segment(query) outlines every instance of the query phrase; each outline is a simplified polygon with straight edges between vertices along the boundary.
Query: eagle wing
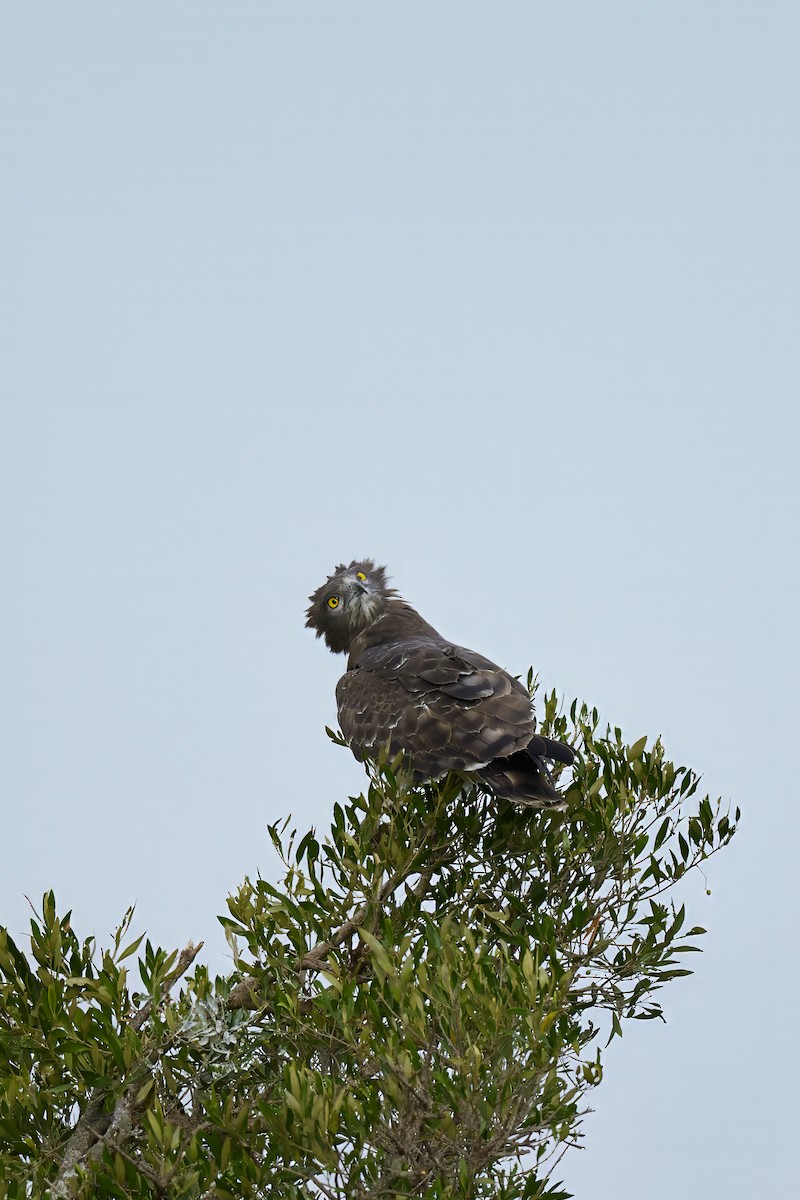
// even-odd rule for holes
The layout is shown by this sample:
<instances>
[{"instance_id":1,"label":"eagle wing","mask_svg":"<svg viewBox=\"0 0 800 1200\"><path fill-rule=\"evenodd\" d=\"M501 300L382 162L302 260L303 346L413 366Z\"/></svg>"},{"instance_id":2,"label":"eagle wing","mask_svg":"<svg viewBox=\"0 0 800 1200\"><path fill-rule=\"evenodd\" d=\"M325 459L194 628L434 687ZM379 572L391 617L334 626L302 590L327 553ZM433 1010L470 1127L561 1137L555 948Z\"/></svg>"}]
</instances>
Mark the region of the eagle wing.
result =
<instances>
[{"instance_id":1,"label":"eagle wing","mask_svg":"<svg viewBox=\"0 0 800 1200\"><path fill-rule=\"evenodd\" d=\"M401 752L410 758L418 778L431 778L452 770L473 770L526 746L533 736L532 705L525 687L495 663L472 651L429 636L414 636L366 648L336 686L338 713L342 730L356 757L370 756L386 745L391 755Z\"/></svg>"}]
</instances>

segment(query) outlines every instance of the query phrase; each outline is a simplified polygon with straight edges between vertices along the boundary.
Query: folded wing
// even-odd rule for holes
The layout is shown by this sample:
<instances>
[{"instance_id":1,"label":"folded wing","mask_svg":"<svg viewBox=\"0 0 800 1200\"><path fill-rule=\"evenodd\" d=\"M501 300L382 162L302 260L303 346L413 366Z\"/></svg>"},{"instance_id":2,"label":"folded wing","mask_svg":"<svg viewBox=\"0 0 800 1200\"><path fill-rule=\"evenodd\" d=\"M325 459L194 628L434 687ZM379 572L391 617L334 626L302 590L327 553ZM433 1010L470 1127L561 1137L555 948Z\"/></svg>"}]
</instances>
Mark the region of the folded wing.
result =
<instances>
[{"instance_id":1,"label":"folded wing","mask_svg":"<svg viewBox=\"0 0 800 1200\"><path fill-rule=\"evenodd\" d=\"M534 735L531 701L525 687L492 661L464 648L423 635L367 648L336 686L341 729L357 757L372 754L387 746L391 755L402 752L409 757L418 778L431 778L451 770L473 771L524 748Z\"/></svg>"}]
</instances>

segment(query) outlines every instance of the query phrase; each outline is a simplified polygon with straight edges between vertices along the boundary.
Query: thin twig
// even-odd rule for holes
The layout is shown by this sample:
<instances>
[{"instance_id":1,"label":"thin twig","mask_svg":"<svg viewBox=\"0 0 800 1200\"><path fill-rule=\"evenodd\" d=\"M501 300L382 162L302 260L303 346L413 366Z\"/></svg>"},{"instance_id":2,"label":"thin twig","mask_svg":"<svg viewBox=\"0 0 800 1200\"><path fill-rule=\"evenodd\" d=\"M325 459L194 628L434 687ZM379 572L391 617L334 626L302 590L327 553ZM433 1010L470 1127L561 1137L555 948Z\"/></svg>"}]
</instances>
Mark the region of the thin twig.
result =
<instances>
[{"instance_id":1,"label":"thin twig","mask_svg":"<svg viewBox=\"0 0 800 1200\"><path fill-rule=\"evenodd\" d=\"M133 1124L134 1104L138 1089L137 1085L117 1101L113 1114L105 1112L105 1101L109 1090L96 1089L90 1093L87 1104L71 1133L61 1159L61 1165L51 1193L56 1200L66 1200L71 1194L71 1184L76 1175L78 1165L89 1157L100 1139L115 1136L118 1131L127 1136ZM181 953L174 968L164 979L159 993L158 1002L186 971L202 948L203 943L194 944L190 942ZM150 999L128 1023L134 1031L139 1032L153 1010L154 1000Z\"/></svg>"}]
</instances>

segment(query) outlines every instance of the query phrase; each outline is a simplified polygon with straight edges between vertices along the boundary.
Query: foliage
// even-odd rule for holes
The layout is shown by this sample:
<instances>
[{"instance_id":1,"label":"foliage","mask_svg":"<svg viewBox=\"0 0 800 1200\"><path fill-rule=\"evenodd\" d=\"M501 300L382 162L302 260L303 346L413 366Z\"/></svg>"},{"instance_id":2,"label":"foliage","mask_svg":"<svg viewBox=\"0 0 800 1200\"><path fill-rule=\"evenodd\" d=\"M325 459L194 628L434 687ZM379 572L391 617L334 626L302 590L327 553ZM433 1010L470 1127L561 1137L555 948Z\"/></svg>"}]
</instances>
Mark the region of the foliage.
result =
<instances>
[{"instance_id":1,"label":"foliage","mask_svg":"<svg viewBox=\"0 0 800 1200\"><path fill-rule=\"evenodd\" d=\"M99 953L92 938L81 942L48 893L32 925L29 957L0 929L0 1197L267 1197L377 1200L384 1197L554 1199L567 1195L551 1182L558 1157L577 1139L587 1093L601 1079L601 1043L622 1033L625 1020L660 1017L659 988L680 974L703 929L689 927L670 890L731 839L735 827L717 803L697 798L698 777L666 760L660 741L624 744L619 728L598 733L598 712L573 704L568 717L546 696L541 730L581 749L562 811L519 810L497 802L455 776L427 786L408 787L396 763L375 766L366 793L336 807L329 837L320 843L313 830L298 839L286 822L269 830L286 869L282 885L246 880L221 918L236 959L233 975L211 981L202 965L185 977L200 947L172 953L126 940L132 913L127 913L110 949ZM137 951L139 984L133 987L127 968Z\"/></svg>"}]
</instances>

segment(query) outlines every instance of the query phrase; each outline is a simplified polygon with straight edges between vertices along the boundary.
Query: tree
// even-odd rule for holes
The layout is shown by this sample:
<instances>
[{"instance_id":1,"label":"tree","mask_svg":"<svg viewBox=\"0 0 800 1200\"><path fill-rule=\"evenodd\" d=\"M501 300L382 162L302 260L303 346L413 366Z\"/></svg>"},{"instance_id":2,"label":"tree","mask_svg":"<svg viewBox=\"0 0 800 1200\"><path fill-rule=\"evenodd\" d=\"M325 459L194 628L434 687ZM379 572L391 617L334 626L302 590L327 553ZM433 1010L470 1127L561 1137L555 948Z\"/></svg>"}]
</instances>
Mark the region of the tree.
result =
<instances>
[{"instance_id":1,"label":"tree","mask_svg":"<svg viewBox=\"0 0 800 1200\"><path fill-rule=\"evenodd\" d=\"M288 820L269 831L286 869L282 884L246 879L221 919L236 963L231 977L210 979L191 943L180 954L125 940L132 912L127 913L108 951L79 938L49 892L32 924L30 955L0 932L0 1197L216 1198L273 1197L360 1200L408 1196L445 1200L488 1196L511 1200L567 1196L551 1179L560 1154L579 1137L587 1093L602 1078L601 1044L622 1033L625 1020L661 1017L658 990L688 970L683 964L704 930L688 925L672 889L729 841L736 827L720 803L698 798L698 776L668 761L660 741L625 744L618 728L599 733L598 711L574 704L566 715L552 693L544 701L543 733L572 742L581 750L562 812L514 809L453 776L426 786L408 786L399 763L374 765L366 793L335 806L330 835L322 844L311 830L298 839ZM134 991L127 968L137 950L139 983Z\"/></svg>"}]
</instances>

